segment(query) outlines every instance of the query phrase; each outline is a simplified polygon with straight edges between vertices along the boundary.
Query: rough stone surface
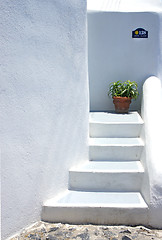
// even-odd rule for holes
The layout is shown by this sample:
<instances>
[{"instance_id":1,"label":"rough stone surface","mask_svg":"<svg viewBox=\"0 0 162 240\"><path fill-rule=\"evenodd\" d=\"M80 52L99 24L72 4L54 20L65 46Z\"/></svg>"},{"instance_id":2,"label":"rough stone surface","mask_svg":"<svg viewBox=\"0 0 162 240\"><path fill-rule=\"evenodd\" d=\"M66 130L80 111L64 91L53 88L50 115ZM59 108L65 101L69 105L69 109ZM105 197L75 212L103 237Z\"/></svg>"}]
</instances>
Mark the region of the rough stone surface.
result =
<instances>
[{"instance_id":1,"label":"rough stone surface","mask_svg":"<svg viewBox=\"0 0 162 240\"><path fill-rule=\"evenodd\" d=\"M12 240L26 240L30 239L37 240L66 240L70 239L83 240L105 240L103 239L112 240L158 240L162 239L162 230L152 229L141 226L134 227L128 226L112 226L90 225L73 225L58 223L48 223L40 221L36 223L32 226L28 228L23 230L20 234L9 239Z\"/></svg>"}]
</instances>

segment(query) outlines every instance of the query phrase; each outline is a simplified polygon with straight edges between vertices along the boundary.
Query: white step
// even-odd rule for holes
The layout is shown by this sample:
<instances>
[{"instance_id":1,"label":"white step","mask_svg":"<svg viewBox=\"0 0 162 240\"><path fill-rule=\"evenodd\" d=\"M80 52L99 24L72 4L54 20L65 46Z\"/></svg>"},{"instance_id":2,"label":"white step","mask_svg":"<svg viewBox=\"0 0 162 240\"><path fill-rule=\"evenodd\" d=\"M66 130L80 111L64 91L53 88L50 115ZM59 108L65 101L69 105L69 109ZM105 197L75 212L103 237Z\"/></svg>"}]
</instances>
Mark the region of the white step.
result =
<instances>
[{"instance_id":1,"label":"white step","mask_svg":"<svg viewBox=\"0 0 162 240\"><path fill-rule=\"evenodd\" d=\"M119 138L126 137L138 137L140 136L140 132L143 124L143 121L138 112L130 112L127 114L121 114L102 112L91 112L89 115L89 119L90 127L89 131L90 133L90 137L109 137L107 138L114 137L121 137Z\"/></svg>"},{"instance_id":2,"label":"white step","mask_svg":"<svg viewBox=\"0 0 162 240\"><path fill-rule=\"evenodd\" d=\"M144 144L142 140L139 138L90 138L89 141L89 158L90 160L99 161L109 161L107 160L114 161L133 161L140 160L140 158Z\"/></svg>"},{"instance_id":3,"label":"white step","mask_svg":"<svg viewBox=\"0 0 162 240\"><path fill-rule=\"evenodd\" d=\"M147 206L139 192L134 193L116 192L87 192L67 191L62 197L49 200L44 204L42 211L42 220L50 222L62 222L78 224L84 223L101 224L129 224L133 225L140 224L147 224Z\"/></svg>"},{"instance_id":4,"label":"white step","mask_svg":"<svg viewBox=\"0 0 162 240\"><path fill-rule=\"evenodd\" d=\"M70 170L69 175L69 188L74 190L97 191L101 192L104 191L130 191L134 192L139 191L141 186L143 173L144 173L144 170L142 166L140 161L133 161L127 162L129 161L121 162L96 162L90 161L78 168L74 168Z\"/></svg>"}]
</instances>

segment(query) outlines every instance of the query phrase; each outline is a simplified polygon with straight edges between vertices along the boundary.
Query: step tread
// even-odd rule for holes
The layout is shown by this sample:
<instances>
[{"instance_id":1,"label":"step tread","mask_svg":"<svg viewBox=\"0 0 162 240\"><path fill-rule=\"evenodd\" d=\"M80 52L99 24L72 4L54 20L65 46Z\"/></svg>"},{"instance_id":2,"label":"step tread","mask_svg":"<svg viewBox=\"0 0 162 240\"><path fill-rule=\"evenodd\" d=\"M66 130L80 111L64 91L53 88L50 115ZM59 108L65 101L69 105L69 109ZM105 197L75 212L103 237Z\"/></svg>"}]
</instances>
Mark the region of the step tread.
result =
<instances>
[{"instance_id":1,"label":"step tread","mask_svg":"<svg viewBox=\"0 0 162 240\"><path fill-rule=\"evenodd\" d=\"M142 124L144 123L141 117L138 112L134 111L136 112L130 112L127 114L118 114L111 112L90 112L89 115L89 122L92 123L110 124Z\"/></svg>"},{"instance_id":2,"label":"step tread","mask_svg":"<svg viewBox=\"0 0 162 240\"><path fill-rule=\"evenodd\" d=\"M130 207L137 208L147 208L147 205L139 192L89 192L77 191L67 190L61 197L55 198L48 200L44 203L44 206L50 206L50 207L54 206L73 207L102 207L127 208L132 208Z\"/></svg>"},{"instance_id":3,"label":"step tread","mask_svg":"<svg viewBox=\"0 0 162 240\"><path fill-rule=\"evenodd\" d=\"M102 161L90 161L85 164L79 167L70 169L70 172L74 172L72 171L79 172L104 172L102 173L111 172L115 173L128 172L142 172L143 174L144 170L143 167L140 161L120 161L122 162L116 161L106 161L108 162Z\"/></svg>"},{"instance_id":4,"label":"step tread","mask_svg":"<svg viewBox=\"0 0 162 240\"><path fill-rule=\"evenodd\" d=\"M141 138L89 138L89 145L92 146L144 146L144 144Z\"/></svg>"}]
</instances>

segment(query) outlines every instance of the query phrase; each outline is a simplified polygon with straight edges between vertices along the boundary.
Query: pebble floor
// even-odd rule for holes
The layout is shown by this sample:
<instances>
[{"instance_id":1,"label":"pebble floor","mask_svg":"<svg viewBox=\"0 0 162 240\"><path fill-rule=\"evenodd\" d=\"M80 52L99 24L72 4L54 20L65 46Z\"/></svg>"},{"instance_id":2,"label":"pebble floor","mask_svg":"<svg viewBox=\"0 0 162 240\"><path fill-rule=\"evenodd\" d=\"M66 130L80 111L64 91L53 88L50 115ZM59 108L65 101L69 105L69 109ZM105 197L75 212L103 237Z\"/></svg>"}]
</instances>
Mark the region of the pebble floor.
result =
<instances>
[{"instance_id":1,"label":"pebble floor","mask_svg":"<svg viewBox=\"0 0 162 240\"><path fill-rule=\"evenodd\" d=\"M143 226L132 227L128 226L112 226L90 225L73 225L57 223L58 224L53 224L40 221L36 223L32 226L28 228L23 230L19 235L10 238L10 240L26 240L30 239L35 240L67 240L71 239L84 240L105 240L103 239L112 240L162 240L162 230L158 230L147 228Z\"/></svg>"}]
</instances>

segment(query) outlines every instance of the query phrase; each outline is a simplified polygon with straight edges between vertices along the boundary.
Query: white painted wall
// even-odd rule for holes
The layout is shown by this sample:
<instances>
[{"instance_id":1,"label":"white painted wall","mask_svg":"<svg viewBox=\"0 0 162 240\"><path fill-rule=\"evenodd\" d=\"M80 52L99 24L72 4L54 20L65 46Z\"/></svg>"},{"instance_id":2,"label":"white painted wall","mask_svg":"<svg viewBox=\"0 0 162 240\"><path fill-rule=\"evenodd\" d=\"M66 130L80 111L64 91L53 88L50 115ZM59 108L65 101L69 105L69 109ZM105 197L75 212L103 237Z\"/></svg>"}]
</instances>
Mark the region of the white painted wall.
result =
<instances>
[{"instance_id":1,"label":"white painted wall","mask_svg":"<svg viewBox=\"0 0 162 240\"><path fill-rule=\"evenodd\" d=\"M97 12L91 11L88 13L89 61L90 99L91 103L91 111L96 111L111 110L114 108L111 100L107 98L107 94L108 84L113 81L121 80L123 81L128 79L137 81L140 92L140 96L138 100L131 105L131 109L142 110L142 116L145 122L142 137L145 142L145 149L141 159L145 168L145 175L142 187L142 193L149 207L148 221L151 226L162 228L162 158L161 141L162 129L161 125L162 121L162 13L144 12L133 13L123 12ZM149 39L131 39L131 31L138 27L142 27L149 31ZM150 77L152 75L160 77Z\"/></svg>"},{"instance_id":2,"label":"white painted wall","mask_svg":"<svg viewBox=\"0 0 162 240\"><path fill-rule=\"evenodd\" d=\"M91 111L102 111L113 110L114 106L111 98L107 96L108 87L111 82L120 80L122 81L129 80L138 82L140 95L137 101L132 101L130 110L139 110L141 106L142 86L145 79L152 75L158 75L158 68L160 48L159 41L159 34L160 30L159 19L160 14L156 13L146 12L131 13L127 12L92 12L88 12L88 46L89 68L90 96L90 107ZM139 27L141 27L147 30L149 35L148 39L132 39L132 31Z\"/></svg>"},{"instance_id":3,"label":"white painted wall","mask_svg":"<svg viewBox=\"0 0 162 240\"><path fill-rule=\"evenodd\" d=\"M142 159L146 171L144 181L142 187L142 192L149 206L149 224L154 227L162 228L162 146L161 138L162 134L162 125L161 127L162 121L162 80L156 77L152 76L145 81L143 88L143 94L142 107L141 111L144 122L144 131L142 135L144 139L145 143L145 150Z\"/></svg>"},{"instance_id":4,"label":"white painted wall","mask_svg":"<svg viewBox=\"0 0 162 240\"><path fill-rule=\"evenodd\" d=\"M88 149L87 145L88 131L88 88L86 68L86 1L72 0L55 1L49 0L44 1L28 0L16 1L2 0L0 9L1 23L0 46L1 66L0 70L1 92L1 133L2 167L1 171L2 189L2 228L3 234L2 239L4 239L35 221L39 220L42 202L58 194L68 186L68 171L70 167L79 164L88 158ZM134 80L144 79L152 74L157 74L161 79L162 75L161 67L162 59L162 35L160 35L160 43L155 41L159 33L156 27L158 20L162 24L161 17L151 13L140 14L140 13L133 14L115 13L111 15L105 13L101 15L91 15L93 28L94 35L99 37L95 50L102 60L102 64L94 58L94 72L100 65L101 69L99 76L100 84L104 79L107 88L108 78L105 74L108 66L115 62L114 71L109 67L111 81L118 79L125 80L133 76ZM140 40L135 42L128 40L133 29L141 24L150 31L150 38L144 42ZM140 56L140 65L135 58L132 65L130 61L130 48L133 48L133 53L137 55L136 51L149 50L146 57ZM152 204L153 213L151 221L154 225L157 215L160 220L159 208L154 209ZM161 188L157 189L160 183L157 179L158 185L152 185L154 190L153 199L161 193ZM128 43L129 49L125 48L125 51L121 57L118 45L121 41L124 47ZM98 88L95 96L100 102L98 95L103 96L103 92ZM107 48L108 43L114 44L114 49ZM111 28L113 31L112 38L109 38ZM139 71L133 67L138 63ZM106 36L102 36L103 30L107 32ZM102 56L109 56L104 62ZM117 55L110 57L112 52ZM119 28L120 35L116 34ZM101 31L101 35L95 34ZM156 179L154 174L152 180ZM103 55L100 56L101 50Z\"/></svg>"},{"instance_id":5,"label":"white painted wall","mask_svg":"<svg viewBox=\"0 0 162 240\"><path fill-rule=\"evenodd\" d=\"M78 164L88 159L88 94L86 47L86 1L74 0L48 0L44 1L28 0L17 1L2 0L0 11L1 20L0 27L1 31L0 38L1 49L0 54L1 70L0 74L1 88L1 132L2 168L1 172L2 176L2 239L4 239L30 224L40 219L41 208L43 201L55 196L63 190L67 189L68 179L68 171L70 167Z\"/></svg>"},{"instance_id":6,"label":"white painted wall","mask_svg":"<svg viewBox=\"0 0 162 240\"><path fill-rule=\"evenodd\" d=\"M97 11L127 11L131 12L140 11L161 11L162 5L162 1L160 0L120 0L88 0L87 2L87 6L88 10Z\"/></svg>"},{"instance_id":7,"label":"white painted wall","mask_svg":"<svg viewBox=\"0 0 162 240\"><path fill-rule=\"evenodd\" d=\"M162 13L160 13L159 16L159 30L160 28L159 33L159 45L158 60L158 72L157 76L162 80Z\"/></svg>"}]
</instances>

